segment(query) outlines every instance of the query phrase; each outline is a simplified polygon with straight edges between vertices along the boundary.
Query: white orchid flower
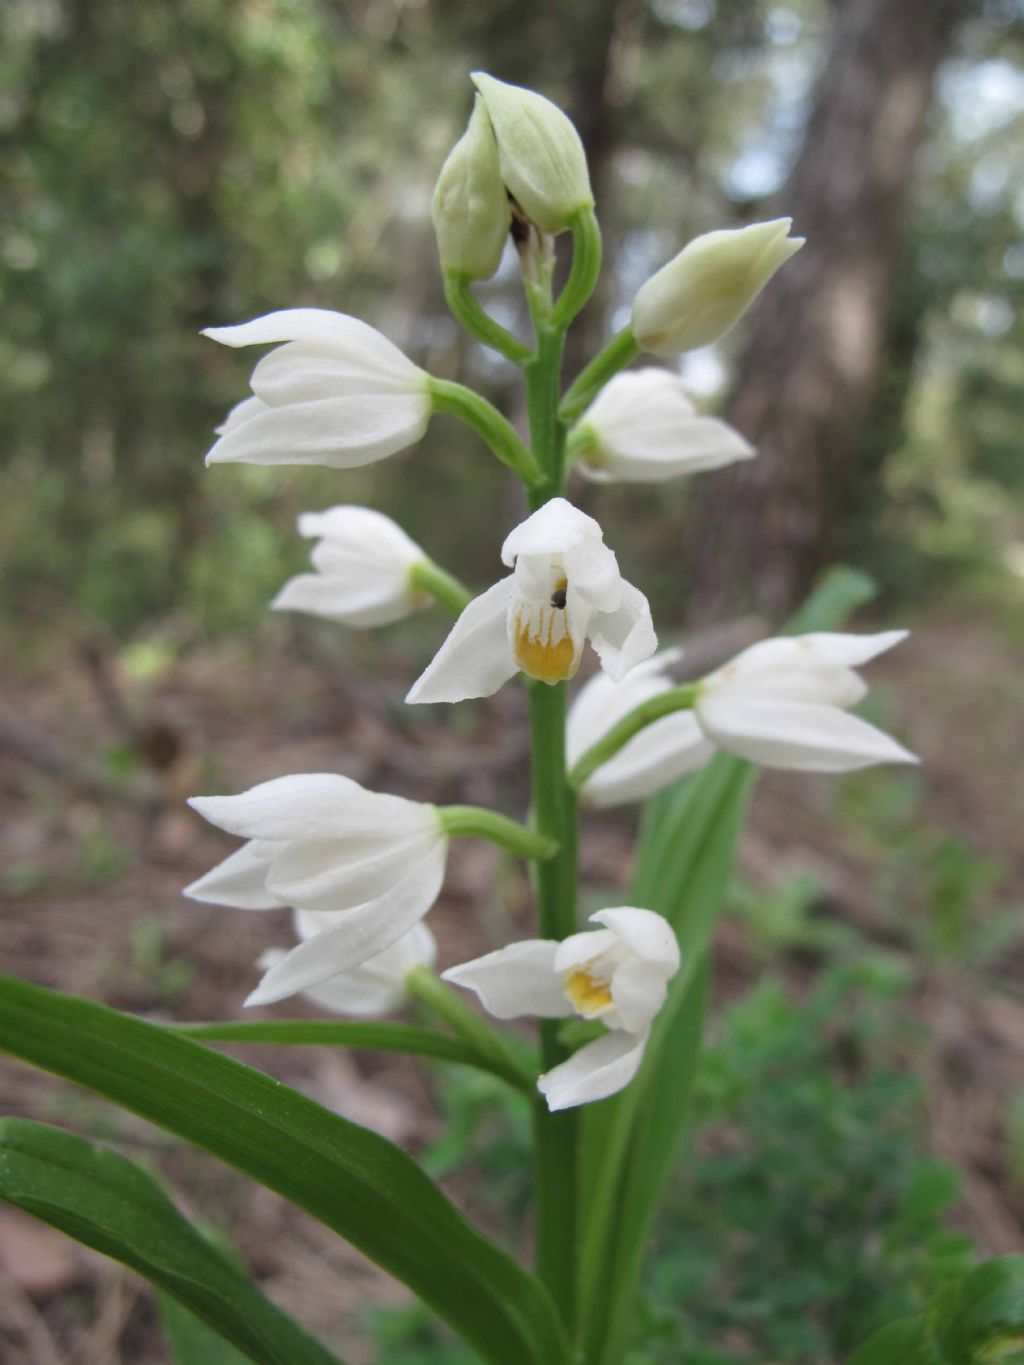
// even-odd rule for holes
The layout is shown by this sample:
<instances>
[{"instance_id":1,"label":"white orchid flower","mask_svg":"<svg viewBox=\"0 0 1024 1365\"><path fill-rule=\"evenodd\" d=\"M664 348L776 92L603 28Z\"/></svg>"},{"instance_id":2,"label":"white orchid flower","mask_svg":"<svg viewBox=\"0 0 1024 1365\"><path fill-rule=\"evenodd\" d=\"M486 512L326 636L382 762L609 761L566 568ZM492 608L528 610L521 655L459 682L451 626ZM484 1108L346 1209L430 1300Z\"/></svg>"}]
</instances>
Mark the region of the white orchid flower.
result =
<instances>
[{"instance_id":1,"label":"white orchid flower","mask_svg":"<svg viewBox=\"0 0 1024 1365\"><path fill-rule=\"evenodd\" d=\"M241 461L268 464L300 464L350 468L377 461L421 439L432 411L428 376L379 332L356 318L329 310L302 308L274 312L240 325L205 329L204 335L231 347L284 342L258 362L250 381L255 396L232 408L205 462Z\"/></svg>"},{"instance_id":2,"label":"white orchid flower","mask_svg":"<svg viewBox=\"0 0 1024 1365\"><path fill-rule=\"evenodd\" d=\"M692 711L680 710L655 720L637 733L613 757L595 770L580 786L580 797L591 806L605 808L643 799L708 761L714 752L714 745L705 737ZM625 716L647 701L671 690L676 685L663 670L680 659L682 650L670 649L635 667L623 681L616 683L600 672L588 681L574 700L567 716L566 743L567 766L569 770Z\"/></svg>"},{"instance_id":3,"label":"white orchid flower","mask_svg":"<svg viewBox=\"0 0 1024 1365\"><path fill-rule=\"evenodd\" d=\"M698 414L678 375L661 368L649 367L618 374L606 385L570 433L568 447L580 472L594 481L653 482L714 469L754 456L755 450L738 432L721 420Z\"/></svg>"},{"instance_id":4,"label":"white orchid flower","mask_svg":"<svg viewBox=\"0 0 1024 1365\"><path fill-rule=\"evenodd\" d=\"M677 939L665 918L647 909L621 907L600 911L589 918L604 927L575 934L563 941L527 939L445 971L442 978L474 991L488 1011L497 1018L508 1019L527 1015L550 1019L577 1016L586 1020L599 1020L610 1032L584 1045L567 1060L539 1078L538 1085L552 1112L608 1097L628 1084L640 1066L651 1026L666 997L667 984L681 965Z\"/></svg>"},{"instance_id":5,"label":"white orchid flower","mask_svg":"<svg viewBox=\"0 0 1024 1365\"><path fill-rule=\"evenodd\" d=\"M788 237L792 219L782 218L737 229L712 231L695 239L645 283L636 295L632 311L632 331L640 349L662 357L710 345L726 333L743 315L780 267L802 247L805 239Z\"/></svg>"},{"instance_id":6,"label":"white orchid flower","mask_svg":"<svg viewBox=\"0 0 1024 1365\"><path fill-rule=\"evenodd\" d=\"M299 611L321 616L355 627L375 627L399 621L432 600L415 582L411 570L427 561L426 554L391 518L369 508L342 505L317 513L303 513L298 520L300 535L319 538L310 555L315 572L298 575L287 582L271 603L273 609Z\"/></svg>"},{"instance_id":7,"label":"white orchid flower","mask_svg":"<svg viewBox=\"0 0 1024 1365\"><path fill-rule=\"evenodd\" d=\"M657 642L646 597L620 576L615 555L604 543L600 525L561 497L550 500L512 531L502 546L502 561L514 571L467 605L437 655L407 695L409 703L450 702L491 695L519 670L550 685L572 677L578 669L584 642L589 639L608 675L617 680L655 651Z\"/></svg>"},{"instance_id":8,"label":"white orchid flower","mask_svg":"<svg viewBox=\"0 0 1024 1365\"><path fill-rule=\"evenodd\" d=\"M410 972L421 966L432 967L436 959L436 943L433 935L424 923L416 923L411 930L382 952L348 971L340 973L301 992L313 1003L334 1013L367 1018L383 1016L400 1007L407 997L405 984ZM295 932L301 941L312 940L331 927L331 921L316 912L296 911L294 917ZM259 960L259 964L266 972L280 965L287 955L283 949L268 949Z\"/></svg>"},{"instance_id":9,"label":"white orchid flower","mask_svg":"<svg viewBox=\"0 0 1024 1365\"><path fill-rule=\"evenodd\" d=\"M448 839L437 807L368 791L343 775L319 773L288 776L264 782L236 796L193 797L189 804L214 825L249 841L184 891L192 899L250 910L267 910L289 905L318 916L323 929L291 950L269 970L246 1004L268 1004L352 970L384 951L412 929L434 904L444 877Z\"/></svg>"},{"instance_id":10,"label":"white orchid flower","mask_svg":"<svg viewBox=\"0 0 1024 1365\"><path fill-rule=\"evenodd\" d=\"M913 754L874 726L848 712L866 693L867 688L854 669L901 642L908 632L899 630L864 636L838 633L812 633L801 636L771 639L752 645L700 683L694 710L703 732L715 745L733 754L769 767L824 772L845 772L884 762L918 762Z\"/></svg>"}]
</instances>

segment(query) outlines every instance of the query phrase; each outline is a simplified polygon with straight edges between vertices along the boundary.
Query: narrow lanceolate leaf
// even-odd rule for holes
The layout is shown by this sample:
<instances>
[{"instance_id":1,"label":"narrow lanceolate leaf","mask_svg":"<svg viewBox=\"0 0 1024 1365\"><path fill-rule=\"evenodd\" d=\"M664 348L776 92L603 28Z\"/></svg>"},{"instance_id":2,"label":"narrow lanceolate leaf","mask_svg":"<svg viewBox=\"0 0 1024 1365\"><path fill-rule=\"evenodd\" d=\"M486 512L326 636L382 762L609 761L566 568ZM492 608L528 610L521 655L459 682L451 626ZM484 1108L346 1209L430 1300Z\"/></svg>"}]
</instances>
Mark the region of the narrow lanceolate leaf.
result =
<instances>
[{"instance_id":1,"label":"narrow lanceolate leaf","mask_svg":"<svg viewBox=\"0 0 1024 1365\"><path fill-rule=\"evenodd\" d=\"M0 1049L81 1084L217 1156L319 1219L404 1283L473 1346L484 1360L499 1365L565 1365L569 1351L554 1308L541 1284L471 1226L412 1159L388 1141L345 1120L262 1073L166 1029L80 999L0 975Z\"/></svg>"},{"instance_id":2,"label":"narrow lanceolate leaf","mask_svg":"<svg viewBox=\"0 0 1024 1365\"><path fill-rule=\"evenodd\" d=\"M175 1365L245 1365L247 1358L169 1295L159 1294L159 1303L161 1320Z\"/></svg>"},{"instance_id":3,"label":"narrow lanceolate leaf","mask_svg":"<svg viewBox=\"0 0 1024 1365\"><path fill-rule=\"evenodd\" d=\"M688 1123L690 1091L697 1062L707 992L706 959L716 919L730 877L755 771L743 761L720 754L701 771L668 788L646 804L629 902L662 913L677 930L683 962L651 1038L640 1075L633 1085L613 1100L590 1108L585 1116L583 1255L581 1293L588 1330L585 1357L589 1365L610 1365L622 1358L628 1338L630 1310L656 1211ZM831 570L786 627L789 634L833 628L874 593L870 580L856 571L839 568Z\"/></svg>"},{"instance_id":4,"label":"narrow lanceolate leaf","mask_svg":"<svg viewBox=\"0 0 1024 1365\"><path fill-rule=\"evenodd\" d=\"M533 1097L536 1093L535 1076L464 1040L421 1027L390 1021L296 1019L282 1020L231 1021L174 1025L174 1031L198 1040L259 1044L342 1046L423 1056L470 1066L489 1072Z\"/></svg>"},{"instance_id":5,"label":"narrow lanceolate leaf","mask_svg":"<svg viewBox=\"0 0 1024 1365\"><path fill-rule=\"evenodd\" d=\"M92 1145L64 1130L25 1120L0 1119L0 1197L135 1270L171 1297L181 1319L191 1321L210 1347L204 1357L181 1365L232 1365L246 1359L269 1365L339 1365L339 1361L264 1297L234 1264L185 1220L152 1177L118 1153Z\"/></svg>"}]
</instances>

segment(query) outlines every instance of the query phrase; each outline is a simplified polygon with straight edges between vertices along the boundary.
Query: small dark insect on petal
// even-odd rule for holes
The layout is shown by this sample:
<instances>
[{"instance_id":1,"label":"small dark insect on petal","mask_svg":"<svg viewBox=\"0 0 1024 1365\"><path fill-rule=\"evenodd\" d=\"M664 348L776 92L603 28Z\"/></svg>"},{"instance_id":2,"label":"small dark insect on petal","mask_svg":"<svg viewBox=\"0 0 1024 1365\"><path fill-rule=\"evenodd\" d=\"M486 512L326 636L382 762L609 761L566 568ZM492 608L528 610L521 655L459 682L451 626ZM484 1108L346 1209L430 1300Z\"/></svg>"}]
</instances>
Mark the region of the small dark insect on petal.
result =
<instances>
[{"instance_id":1,"label":"small dark insect on petal","mask_svg":"<svg viewBox=\"0 0 1024 1365\"><path fill-rule=\"evenodd\" d=\"M550 600L552 607L559 609L565 609L567 598L566 589L562 588L553 592Z\"/></svg>"}]
</instances>

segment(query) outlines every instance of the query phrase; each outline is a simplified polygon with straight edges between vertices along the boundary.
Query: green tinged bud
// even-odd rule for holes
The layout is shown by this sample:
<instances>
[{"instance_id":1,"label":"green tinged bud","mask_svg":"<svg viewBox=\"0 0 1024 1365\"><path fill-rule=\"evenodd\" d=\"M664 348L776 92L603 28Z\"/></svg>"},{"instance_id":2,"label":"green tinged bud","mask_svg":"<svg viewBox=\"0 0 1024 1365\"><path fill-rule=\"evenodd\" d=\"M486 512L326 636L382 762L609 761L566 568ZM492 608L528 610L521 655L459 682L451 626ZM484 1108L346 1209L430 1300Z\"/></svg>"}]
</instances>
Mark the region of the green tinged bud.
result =
<instances>
[{"instance_id":1,"label":"green tinged bud","mask_svg":"<svg viewBox=\"0 0 1024 1365\"><path fill-rule=\"evenodd\" d=\"M432 212L442 271L459 274L471 280L489 279L497 270L511 222L511 210L499 169L498 150L491 124L482 100L477 96L466 132L449 154L440 172L432 203Z\"/></svg>"},{"instance_id":2,"label":"green tinged bud","mask_svg":"<svg viewBox=\"0 0 1024 1365\"><path fill-rule=\"evenodd\" d=\"M497 141L501 180L529 219L544 233L557 234L569 228L577 214L594 208L584 148L576 130L562 110L536 92L505 83L483 72L474 72L472 78L483 99Z\"/></svg>"},{"instance_id":3,"label":"green tinged bud","mask_svg":"<svg viewBox=\"0 0 1024 1365\"><path fill-rule=\"evenodd\" d=\"M781 265L803 245L803 239L787 236L793 220L784 218L735 230L715 231L696 238L640 288L634 301L631 327L637 345L653 355L667 356L709 345L726 333L750 306Z\"/></svg>"}]
</instances>

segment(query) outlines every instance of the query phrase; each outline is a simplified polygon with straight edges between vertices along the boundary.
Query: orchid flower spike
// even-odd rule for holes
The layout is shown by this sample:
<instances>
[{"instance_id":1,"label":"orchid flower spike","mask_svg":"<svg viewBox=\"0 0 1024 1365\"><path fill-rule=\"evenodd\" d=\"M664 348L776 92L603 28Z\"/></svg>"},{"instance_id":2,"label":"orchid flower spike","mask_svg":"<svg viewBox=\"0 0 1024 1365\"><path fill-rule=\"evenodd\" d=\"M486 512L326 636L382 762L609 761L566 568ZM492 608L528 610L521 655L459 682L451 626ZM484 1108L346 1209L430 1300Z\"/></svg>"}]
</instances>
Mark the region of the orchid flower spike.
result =
<instances>
[{"instance_id":1,"label":"orchid flower spike","mask_svg":"<svg viewBox=\"0 0 1024 1365\"><path fill-rule=\"evenodd\" d=\"M212 824L249 841L184 891L192 899L249 910L267 910L289 905L314 915L322 930L304 940L271 967L246 1004L268 1004L352 970L386 950L416 925L434 904L444 878L448 839L437 807L369 791L342 775L318 773L288 776L264 782L239 795L195 797L188 803Z\"/></svg>"},{"instance_id":2,"label":"orchid flower spike","mask_svg":"<svg viewBox=\"0 0 1024 1365\"><path fill-rule=\"evenodd\" d=\"M668 356L706 346L720 339L743 315L777 271L804 243L804 239L788 237L792 219L783 218L738 229L713 231L696 238L642 286L633 302L632 329L639 348L657 356Z\"/></svg>"},{"instance_id":3,"label":"orchid flower spike","mask_svg":"<svg viewBox=\"0 0 1024 1365\"><path fill-rule=\"evenodd\" d=\"M283 343L257 363L250 382L255 396L233 407L206 459L207 463L238 461L266 464L324 465L349 469L379 460L420 440L426 429L432 410L428 376L378 331L352 316L323 309L301 308L274 312L240 325L205 329L203 334L227 346L237 347L275 342Z\"/></svg>"},{"instance_id":4,"label":"orchid flower spike","mask_svg":"<svg viewBox=\"0 0 1024 1365\"><path fill-rule=\"evenodd\" d=\"M497 1018L506 1019L527 1015L550 1019L577 1016L586 1020L599 1020L610 1032L582 1047L567 1060L539 1078L538 1085L552 1111L602 1099L624 1088L639 1068L653 1021L665 1000L668 982L680 967L678 940L664 917L643 908L621 907L600 911L589 918L604 927L578 933L561 942L550 940L523 940L442 973L443 979L475 991L486 1009Z\"/></svg>"},{"instance_id":5,"label":"orchid flower spike","mask_svg":"<svg viewBox=\"0 0 1024 1365\"><path fill-rule=\"evenodd\" d=\"M320 513L303 513L297 521L302 536L318 538L310 556L315 572L301 574L287 581L270 605L275 609L299 611L328 618L355 627L375 627L401 620L432 600L416 583L411 571L428 560L423 550L390 518L377 511L357 506L336 506Z\"/></svg>"},{"instance_id":6,"label":"orchid flower spike","mask_svg":"<svg viewBox=\"0 0 1024 1365\"><path fill-rule=\"evenodd\" d=\"M897 630L871 635L819 633L765 640L748 648L700 683L694 712L704 734L719 748L757 764L778 768L835 773L854 770L885 762L917 763L917 757L870 723L846 712L865 696L867 688L854 669L901 642L908 632Z\"/></svg>"},{"instance_id":7,"label":"orchid flower spike","mask_svg":"<svg viewBox=\"0 0 1024 1365\"><path fill-rule=\"evenodd\" d=\"M586 779L579 791L580 798L592 807L605 808L643 799L708 761L714 752L714 745L704 736L692 711L678 710L647 725ZM682 650L670 649L635 667L623 681L616 683L600 672L587 682L572 703L567 717L566 756L568 770L621 720L640 705L676 686L664 670L682 657Z\"/></svg>"},{"instance_id":8,"label":"orchid flower spike","mask_svg":"<svg viewBox=\"0 0 1024 1365\"><path fill-rule=\"evenodd\" d=\"M620 576L615 555L604 543L600 525L561 497L543 505L507 537L502 548L502 561L514 571L467 605L433 661L409 691L408 703L451 702L491 695L520 669L531 677L552 685L576 675L585 639L589 639L608 675L617 681L656 650L657 642L645 596Z\"/></svg>"},{"instance_id":9,"label":"orchid flower spike","mask_svg":"<svg viewBox=\"0 0 1024 1365\"><path fill-rule=\"evenodd\" d=\"M312 1003L334 1013L367 1018L383 1016L399 1008L407 998L406 981L410 973L418 967L433 967L436 957L436 944L433 935L424 923L418 923L402 937L385 950L356 967L309 987L302 992ZM297 936L303 941L313 940L331 926L317 912L295 911L294 925ZM268 949L258 961L265 972L278 966L288 956L282 949Z\"/></svg>"},{"instance_id":10,"label":"orchid flower spike","mask_svg":"<svg viewBox=\"0 0 1024 1365\"><path fill-rule=\"evenodd\" d=\"M680 376L660 368L650 367L617 375L603 389L569 434L568 447L581 473L595 481L653 482L714 469L754 456L755 450L737 431L719 419L699 415L687 396Z\"/></svg>"}]
</instances>

